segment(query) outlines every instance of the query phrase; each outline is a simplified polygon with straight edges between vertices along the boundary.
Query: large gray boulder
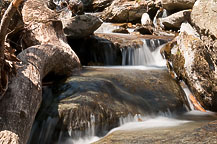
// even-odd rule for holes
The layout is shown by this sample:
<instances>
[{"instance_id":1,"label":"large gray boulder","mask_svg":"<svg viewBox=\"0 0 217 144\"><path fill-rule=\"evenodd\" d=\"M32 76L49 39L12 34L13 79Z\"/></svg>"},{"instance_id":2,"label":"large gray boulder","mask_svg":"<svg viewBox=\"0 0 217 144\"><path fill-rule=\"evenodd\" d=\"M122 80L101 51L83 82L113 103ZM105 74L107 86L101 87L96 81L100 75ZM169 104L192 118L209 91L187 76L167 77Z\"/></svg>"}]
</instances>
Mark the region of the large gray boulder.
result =
<instances>
[{"instance_id":1,"label":"large gray boulder","mask_svg":"<svg viewBox=\"0 0 217 144\"><path fill-rule=\"evenodd\" d=\"M62 19L64 35L69 36L72 38L80 38L88 36L94 33L94 31L100 27L102 23L102 21L97 17L92 15L87 14L83 15L78 15L74 17Z\"/></svg>"},{"instance_id":2,"label":"large gray boulder","mask_svg":"<svg viewBox=\"0 0 217 144\"><path fill-rule=\"evenodd\" d=\"M197 0L197 1L194 6L192 11L191 16L192 22L197 29L199 31L203 34L207 35L208 34L217 38L217 1L215 0L209 0L211 1L203 0Z\"/></svg>"},{"instance_id":3,"label":"large gray boulder","mask_svg":"<svg viewBox=\"0 0 217 144\"><path fill-rule=\"evenodd\" d=\"M164 8L168 10L176 10L174 11L180 10L191 9L193 6L196 0L161 0L161 3L163 7Z\"/></svg>"},{"instance_id":4,"label":"large gray boulder","mask_svg":"<svg viewBox=\"0 0 217 144\"><path fill-rule=\"evenodd\" d=\"M168 17L163 18L159 18L161 24L163 24L163 27L167 29L179 29L182 23L182 22L187 21L191 20L190 19L190 17L191 11L189 10L183 10L168 16Z\"/></svg>"}]
</instances>

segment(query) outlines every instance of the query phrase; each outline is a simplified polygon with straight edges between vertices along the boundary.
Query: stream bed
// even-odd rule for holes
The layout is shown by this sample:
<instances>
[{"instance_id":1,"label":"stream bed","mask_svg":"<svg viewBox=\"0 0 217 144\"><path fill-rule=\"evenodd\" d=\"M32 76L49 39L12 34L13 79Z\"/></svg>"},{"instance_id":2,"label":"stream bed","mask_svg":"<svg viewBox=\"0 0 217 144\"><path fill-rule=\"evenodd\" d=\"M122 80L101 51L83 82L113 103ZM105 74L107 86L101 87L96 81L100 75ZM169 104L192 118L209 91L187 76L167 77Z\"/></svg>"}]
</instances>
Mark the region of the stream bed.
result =
<instances>
[{"instance_id":1,"label":"stream bed","mask_svg":"<svg viewBox=\"0 0 217 144\"><path fill-rule=\"evenodd\" d=\"M93 66L83 66L80 72L73 73L72 77L56 82L51 86L43 86L43 101L34 123L28 144L87 144L91 143L102 144L130 144L159 143L199 143L202 138L207 139L207 143L217 143L217 128L212 125L216 125L217 114L210 112L204 112L196 111L190 102L188 95L189 90L187 88L183 89L175 79L171 77L166 67L166 61L160 56L160 50L166 40L154 39L137 38L136 44L131 42L136 38L134 36L123 34L107 34L102 34L85 41L81 40L71 41L71 45L76 44L78 47L76 53L81 55L83 64L87 65L91 64ZM104 29L109 32L109 24L106 24ZM97 31L103 33L103 28ZM82 41L82 47L78 46ZM89 51L85 47L90 47Z\"/></svg>"}]
</instances>

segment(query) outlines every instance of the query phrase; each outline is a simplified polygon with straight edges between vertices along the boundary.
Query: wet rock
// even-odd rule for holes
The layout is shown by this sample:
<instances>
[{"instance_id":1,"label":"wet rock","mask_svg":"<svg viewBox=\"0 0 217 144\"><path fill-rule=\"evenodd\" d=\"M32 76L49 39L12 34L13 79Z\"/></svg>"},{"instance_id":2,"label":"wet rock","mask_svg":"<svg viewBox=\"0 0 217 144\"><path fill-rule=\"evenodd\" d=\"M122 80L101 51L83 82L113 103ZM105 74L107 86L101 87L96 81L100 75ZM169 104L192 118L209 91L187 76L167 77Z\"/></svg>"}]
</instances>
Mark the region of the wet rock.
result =
<instances>
[{"instance_id":1,"label":"wet rock","mask_svg":"<svg viewBox=\"0 0 217 144\"><path fill-rule=\"evenodd\" d=\"M113 1L114 0L82 0L83 4L84 2L84 7L85 11L90 12L98 12L103 11L106 7L110 6Z\"/></svg>"},{"instance_id":2,"label":"wet rock","mask_svg":"<svg viewBox=\"0 0 217 144\"><path fill-rule=\"evenodd\" d=\"M150 18L148 13L144 13L143 15L142 13L141 24L144 25L151 25L152 23L152 22Z\"/></svg>"},{"instance_id":3,"label":"wet rock","mask_svg":"<svg viewBox=\"0 0 217 144\"><path fill-rule=\"evenodd\" d=\"M149 34L149 35L153 34L153 27L151 26L140 26L136 28L135 29L135 30L133 31L138 32L141 34L146 35L144 34Z\"/></svg>"},{"instance_id":4,"label":"wet rock","mask_svg":"<svg viewBox=\"0 0 217 144\"><path fill-rule=\"evenodd\" d=\"M196 0L161 0L161 3L163 7L164 8L168 10L173 10L177 11L180 10L191 9L193 6Z\"/></svg>"},{"instance_id":5,"label":"wet rock","mask_svg":"<svg viewBox=\"0 0 217 144\"><path fill-rule=\"evenodd\" d=\"M168 16L169 17L161 18L159 20L161 24L163 24L164 27L162 28L169 29L177 29L175 30L179 29L182 23L182 22L187 21L191 20L190 19L190 17L191 11L189 10L185 10L178 12Z\"/></svg>"},{"instance_id":6,"label":"wet rock","mask_svg":"<svg viewBox=\"0 0 217 144\"><path fill-rule=\"evenodd\" d=\"M93 11L102 11L107 7L111 5L114 0L93 0L92 7Z\"/></svg>"},{"instance_id":7,"label":"wet rock","mask_svg":"<svg viewBox=\"0 0 217 144\"><path fill-rule=\"evenodd\" d=\"M64 33L66 36L70 36L72 38L79 38L88 36L94 33L94 31L100 27L102 23L102 22L98 17L87 14L83 15L78 15L74 17L69 18L65 18L61 20L63 24L63 29Z\"/></svg>"},{"instance_id":8,"label":"wet rock","mask_svg":"<svg viewBox=\"0 0 217 144\"><path fill-rule=\"evenodd\" d=\"M201 34L209 35L213 37L215 37L216 40L217 38L217 26L216 28L217 22L217 18L216 20L217 14L217 2L215 1L197 0L197 1L194 5L191 16L191 19L193 24Z\"/></svg>"},{"instance_id":9,"label":"wet rock","mask_svg":"<svg viewBox=\"0 0 217 144\"><path fill-rule=\"evenodd\" d=\"M217 92L216 85L217 87L216 74L217 65L216 62L216 52L217 48L214 46L214 42L209 38L201 40L199 36L195 30L188 24L183 24L181 27L181 32L174 42L171 46L171 55L169 56L169 60L172 64L174 70L179 78L183 80L189 85L191 90L193 94L205 109L214 110L212 111L217 111L217 102L216 98Z\"/></svg>"},{"instance_id":10,"label":"wet rock","mask_svg":"<svg viewBox=\"0 0 217 144\"><path fill-rule=\"evenodd\" d=\"M217 139L216 141L217 135L217 125L216 116L210 116L206 115L211 119L207 120L201 117L198 118L202 118L204 122L195 122L192 118L193 122L188 123L177 126L162 128L164 127L158 128L154 128L142 129L142 128L123 130L118 130L111 133L107 135L98 141L93 143L96 144L103 144L101 143L109 144L107 143L117 144L136 143L143 144L154 143L152 144L167 143L190 143L194 144L199 143L217 143ZM190 117L194 117L194 115L187 115ZM215 120L215 121L210 122L211 120ZM191 119L188 118L190 121Z\"/></svg>"},{"instance_id":11,"label":"wet rock","mask_svg":"<svg viewBox=\"0 0 217 144\"><path fill-rule=\"evenodd\" d=\"M116 33L123 33L128 34L129 33L127 29L123 27L118 28L120 29L116 29L111 32Z\"/></svg>"},{"instance_id":12,"label":"wet rock","mask_svg":"<svg viewBox=\"0 0 217 144\"><path fill-rule=\"evenodd\" d=\"M133 116L136 114L155 114L160 111L163 112L169 109L173 112L181 112L186 111L182 104L185 100L183 91L173 78L170 77L166 69L155 69L145 70L128 68L124 69L114 68L89 68L87 67L82 70L80 74L75 75L64 82L59 84L52 89L52 92L55 96L55 98L50 106L44 109L49 117L54 119L50 123L54 129L48 133L47 137L43 138L57 138L57 131L63 131L62 136L68 137L64 133L69 133L69 135L75 136L74 134L81 132L85 133L88 128L93 127L96 135L100 135L104 131L106 131L114 127L119 125L119 118L128 116L129 114ZM37 119L43 119L42 115L38 114ZM37 135L38 131L36 131ZM60 137L59 141L61 141Z\"/></svg>"},{"instance_id":13,"label":"wet rock","mask_svg":"<svg viewBox=\"0 0 217 144\"><path fill-rule=\"evenodd\" d=\"M105 10L102 15L102 19L105 21L110 22L140 22L143 13L144 13L148 12L149 8L154 7L154 2L152 1L143 1L136 3L138 2L133 1L119 0L114 0L111 5L107 8Z\"/></svg>"}]
</instances>

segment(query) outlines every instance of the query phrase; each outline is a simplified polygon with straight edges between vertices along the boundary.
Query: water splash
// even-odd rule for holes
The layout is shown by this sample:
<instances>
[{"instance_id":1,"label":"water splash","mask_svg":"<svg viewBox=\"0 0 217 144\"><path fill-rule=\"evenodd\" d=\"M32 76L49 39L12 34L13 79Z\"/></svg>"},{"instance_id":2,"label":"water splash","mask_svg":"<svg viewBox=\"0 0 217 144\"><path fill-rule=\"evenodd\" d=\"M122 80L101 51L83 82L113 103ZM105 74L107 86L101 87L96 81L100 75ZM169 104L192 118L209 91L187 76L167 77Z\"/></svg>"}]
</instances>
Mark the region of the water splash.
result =
<instances>
[{"instance_id":1,"label":"water splash","mask_svg":"<svg viewBox=\"0 0 217 144\"><path fill-rule=\"evenodd\" d=\"M96 136L95 131L95 118L94 114L91 114L90 117L90 121L88 123L88 127L85 131L84 134L82 131L78 130L77 131L73 130L74 131L70 130L68 131L69 135L73 138L70 138L66 140L63 142L60 143L63 144L88 144L93 142L99 140L99 137ZM59 142L58 144L60 144Z\"/></svg>"},{"instance_id":2,"label":"water splash","mask_svg":"<svg viewBox=\"0 0 217 144\"><path fill-rule=\"evenodd\" d=\"M98 141L100 138L96 136L92 136L90 137L86 137L80 138L76 140L70 139L68 139L63 143L60 144L88 144Z\"/></svg>"}]
</instances>

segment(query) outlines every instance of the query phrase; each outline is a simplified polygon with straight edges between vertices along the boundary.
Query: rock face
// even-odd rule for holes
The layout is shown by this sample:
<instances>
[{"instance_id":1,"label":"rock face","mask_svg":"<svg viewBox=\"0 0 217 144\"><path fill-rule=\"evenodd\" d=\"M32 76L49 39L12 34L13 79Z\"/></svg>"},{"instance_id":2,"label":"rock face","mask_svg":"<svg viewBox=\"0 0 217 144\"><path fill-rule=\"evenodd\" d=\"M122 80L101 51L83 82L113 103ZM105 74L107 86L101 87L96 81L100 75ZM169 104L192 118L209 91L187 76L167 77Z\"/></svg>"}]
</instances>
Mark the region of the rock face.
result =
<instances>
[{"instance_id":1,"label":"rock face","mask_svg":"<svg viewBox=\"0 0 217 144\"><path fill-rule=\"evenodd\" d=\"M214 42L211 40L200 39L199 34L188 24L183 24L181 28L181 32L174 43L172 44L172 48L168 58L172 63L173 69L176 73L178 77L186 82L189 86L194 95L201 104L205 108L210 110L217 111L217 83L216 79L217 77L216 72L217 66L216 61L217 47L214 46Z\"/></svg>"},{"instance_id":2,"label":"rock face","mask_svg":"<svg viewBox=\"0 0 217 144\"><path fill-rule=\"evenodd\" d=\"M102 19L108 22L140 22L140 20L142 16L142 14L148 12L148 8L153 6L153 2L152 1L146 2L148 1L144 1L136 3L135 2L135 1L117 0L115 0L108 8L107 7L103 13L102 18Z\"/></svg>"},{"instance_id":3,"label":"rock face","mask_svg":"<svg viewBox=\"0 0 217 144\"><path fill-rule=\"evenodd\" d=\"M169 76L167 70L157 69L144 70L134 69L105 68L89 68L87 67L79 74L67 79L64 83L59 84L53 88L53 94L56 95L54 100L44 110L53 120L53 128L56 127L56 132L55 130L44 132L48 134L47 137L42 137L43 143L51 143L45 139L53 137L52 138L61 140L61 137L56 136L57 132L63 130L62 136L68 136L63 133L68 133L72 136L76 136L79 132L84 133L87 128L91 127L95 130L95 134L98 135L102 134L103 129L105 131L119 125L119 119L128 115L142 114L151 114L158 113L159 111L163 112L168 110L181 112L186 111L182 104L185 100L183 91L176 82L176 81ZM39 112L38 116L38 120L46 120ZM39 131L35 131L37 140L41 142L38 136ZM39 123L36 123L36 129L39 129ZM33 137L32 142L35 142ZM95 123L92 123L93 119Z\"/></svg>"},{"instance_id":4,"label":"rock face","mask_svg":"<svg viewBox=\"0 0 217 144\"><path fill-rule=\"evenodd\" d=\"M84 10L88 12L98 12L103 11L106 7L110 6L113 1L114 0L82 0L82 1L84 4Z\"/></svg>"},{"instance_id":5,"label":"rock face","mask_svg":"<svg viewBox=\"0 0 217 144\"><path fill-rule=\"evenodd\" d=\"M93 32L101 26L102 22L98 17L92 15L87 14L83 15L78 15L74 17L65 19L62 19L64 35L69 36L72 38L80 38L88 36L92 34L93 34Z\"/></svg>"},{"instance_id":6,"label":"rock face","mask_svg":"<svg viewBox=\"0 0 217 144\"><path fill-rule=\"evenodd\" d=\"M213 37L217 38L217 18L216 20L217 14L217 1L215 0L211 1L201 0L197 0L197 1L194 6L192 12L191 16L192 22L196 28L200 31L200 33L207 35L207 34Z\"/></svg>"},{"instance_id":7,"label":"rock face","mask_svg":"<svg viewBox=\"0 0 217 144\"><path fill-rule=\"evenodd\" d=\"M168 10L173 10L177 11L178 10L191 9L193 6L196 0L161 0L161 3L163 7L164 8Z\"/></svg>"},{"instance_id":8,"label":"rock face","mask_svg":"<svg viewBox=\"0 0 217 144\"><path fill-rule=\"evenodd\" d=\"M163 24L165 29L179 29L181 25L184 21L188 21L190 20L190 16L191 12L190 10L184 10L173 14L169 16L164 18L160 18L159 20L161 21L159 22Z\"/></svg>"},{"instance_id":9,"label":"rock face","mask_svg":"<svg viewBox=\"0 0 217 144\"><path fill-rule=\"evenodd\" d=\"M92 10L95 11L100 11L104 10L104 9L112 4L113 0L93 0L92 6Z\"/></svg>"}]
</instances>

